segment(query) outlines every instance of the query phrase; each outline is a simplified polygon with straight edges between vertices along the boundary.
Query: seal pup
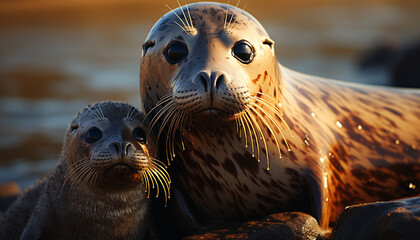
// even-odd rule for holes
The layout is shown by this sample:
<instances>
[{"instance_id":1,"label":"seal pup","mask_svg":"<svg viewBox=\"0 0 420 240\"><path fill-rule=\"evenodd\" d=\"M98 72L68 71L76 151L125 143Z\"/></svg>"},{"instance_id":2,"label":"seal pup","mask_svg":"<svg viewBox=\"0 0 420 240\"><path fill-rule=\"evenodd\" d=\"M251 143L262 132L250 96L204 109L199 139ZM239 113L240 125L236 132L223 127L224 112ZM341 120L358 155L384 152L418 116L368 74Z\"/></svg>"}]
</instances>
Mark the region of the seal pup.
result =
<instances>
[{"instance_id":1,"label":"seal pup","mask_svg":"<svg viewBox=\"0 0 420 240\"><path fill-rule=\"evenodd\" d=\"M196 3L171 11L158 20L149 33L144 44L140 68L140 91L142 108L152 119L152 127L158 128L160 133L165 132L166 154L169 162L174 160L172 176L193 217L204 224L212 220L242 220L255 219L274 213L286 211L299 211L311 214L316 218L322 227L328 227L347 205L381 200L387 200L419 194L420 174L420 91L354 84L329 80L292 71L278 63L274 51L274 43L260 23L247 12L229 5L217 3Z\"/></svg>"},{"instance_id":2,"label":"seal pup","mask_svg":"<svg viewBox=\"0 0 420 240\"><path fill-rule=\"evenodd\" d=\"M129 104L116 102L101 102L88 106L78 113L71 122L66 135L59 163L52 172L22 194L18 200L10 207L3 217L1 224L0 239L143 239L153 236L153 228L149 196L151 188L157 188L157 196L160 188L168 198L170 179L163 164L155 158L154 153L156 148L154 135L150 134L146 140L147 129L143 123L144 119L144 114Z\"/></svg>"}]
</instances>

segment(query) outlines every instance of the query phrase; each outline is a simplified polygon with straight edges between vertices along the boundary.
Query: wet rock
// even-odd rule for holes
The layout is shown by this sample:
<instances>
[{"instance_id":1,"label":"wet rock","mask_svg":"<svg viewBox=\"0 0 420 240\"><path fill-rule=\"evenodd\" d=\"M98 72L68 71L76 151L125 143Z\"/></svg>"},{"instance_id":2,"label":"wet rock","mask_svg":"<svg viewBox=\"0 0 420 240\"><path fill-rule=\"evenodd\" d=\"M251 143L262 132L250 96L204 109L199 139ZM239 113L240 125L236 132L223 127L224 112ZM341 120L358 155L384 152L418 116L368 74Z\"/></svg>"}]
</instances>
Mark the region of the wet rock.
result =
<instances>
[{"instance_id":1,"label":"wet rock","mask_svg":"<svg viewBox=\"0 0 420 240\"><path fill-rule=\"evenodd\" d=\"M243 239L258 240L263 239L296 240L319 240L324 239L321 235L320 229L316 220L311 216L307 214L298 212L288 212L284 213L274 214L258 221L251 221L240 225L225 227L227 228L215 230L200 234L183 238L188 240L205 239Z\"/></svg>"},{"instance_id":2,"label":"wet rock","mask_svg":"<svg viewBox=\"0 0 420 240\"><path fill-rule=\"evenodd\" d=\"M331 240L369 239L370 240L394 240L399 239L403 240L414 239L419 239L420 233L420 196L416 197L386 202L379 202L352 206L348 207L340 216L331 236Z\"/></svg>"}]
</instances>

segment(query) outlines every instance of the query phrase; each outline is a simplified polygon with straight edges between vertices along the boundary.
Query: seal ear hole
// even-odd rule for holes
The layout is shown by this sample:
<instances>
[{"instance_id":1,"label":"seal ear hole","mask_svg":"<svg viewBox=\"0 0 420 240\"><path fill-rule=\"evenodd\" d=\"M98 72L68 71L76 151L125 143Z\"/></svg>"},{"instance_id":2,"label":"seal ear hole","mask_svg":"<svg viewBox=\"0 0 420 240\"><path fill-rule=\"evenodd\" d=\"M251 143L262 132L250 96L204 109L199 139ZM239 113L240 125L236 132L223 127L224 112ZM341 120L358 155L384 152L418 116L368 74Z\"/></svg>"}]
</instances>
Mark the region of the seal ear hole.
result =
<instances>
[{"instance_id":1,"label":"seal ear hole","mask_svg":"<svg viewBox=\"0 0 420 240\"><path fill-rule=\"evenodd\" d=\"M269 46L271 48L273 48L274 42L273 40L266 38L265 40L264 38L263 44L265 44Z\"/></svg>"},{"instance_id":2,"label":"seal ear hole","mask_svg":"<svg viewBox=\"0 0 420 240\"><path fill-rule=\"evenodd\" d=\"M76 124L72 124L70 127L70 131L73 132L77 130L78 129L78 125Z\"/></svg>"},{"instance_id":3,"label":"seal ear hole","mask_svg":"<svg viewBox=\"0 0 420 240\"><path fill-rule=\"evenodd\" d=\"M173 64L175 64L182 60L187 56L188 52L187 46L182 42L178 41L173 41L168 45L163 54L168 62L168 63Z\"/></svg>"},{"instance_id":4,"label":"seal ear hole","mask_svg":"<svg viewBox=\"0 0 420 240\"><path fill-rule=\"evenodd\" d=\"M143 52L143 56L145 56L146 52L147 54L148 49L155 46L155 41L151 40L150 40L146 42L142 45Z\"/></svg>"},{"instance_id":5,"label":"seal ear hole","mask_svg":"<svg viewBox=\"0 0 420 240\"><path fill-rule=\"evenodd\" d=\"M100 129L96 127L93 127L89 129L84 137L85 141L90 144L94 143L98 141L102 138L103 134L101 130Z\"/></svg>"},{"instance_id":6,"label":"seal ear hole","mask_svg":"<svg viewBox=\"0 0 420 240\"><path fill-rule=\"evenodd\" d=\"M146 133L142 128L138 127L136 128L135 128L133 132L133 136L138 142L142 144L146 144Z\"/></svg>"},{"instance_id":7,"label":"seal ear hole","mask_svg":"<svg viewBox=\"0 0 420 240\"><path fill-rule=\"evenodd\" d=\"M236 42L232 49L232 55L238 60L242 63L247 64L249 64L253 59L255 55L255 51L252 45L248 42L244 40L243 40Z\"/></svg>"}]
</instances>

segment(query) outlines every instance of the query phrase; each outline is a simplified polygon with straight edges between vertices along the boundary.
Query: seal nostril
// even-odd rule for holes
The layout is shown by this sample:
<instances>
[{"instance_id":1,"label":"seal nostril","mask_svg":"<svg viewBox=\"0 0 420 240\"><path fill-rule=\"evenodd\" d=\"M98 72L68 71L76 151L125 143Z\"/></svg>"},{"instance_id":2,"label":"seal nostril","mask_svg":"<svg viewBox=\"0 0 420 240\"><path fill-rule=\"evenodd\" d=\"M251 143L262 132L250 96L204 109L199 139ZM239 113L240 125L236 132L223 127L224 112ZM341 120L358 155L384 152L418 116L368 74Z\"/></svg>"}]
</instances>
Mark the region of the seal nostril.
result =
<instances>
[{"instance_id":1,"label":"seal nostril","mask_svg":"<svg viewBox=\"0 0 420 240\"><path fill-rule=\"evenodd\" d=\"M221 84L224 83L225 83L225 78L224 74L220 74L220 75L216 77L215 84L215 88L218 89L219 89Z\"/></svg>"},{"instance_id":2,"label":"seal nostril","mask_svg":"<svg viewBox=\"0 0 420 240\"><path fill-rule=\"evenodd\" d=\"M208 82L206 78L203 74L200 74L200 78L201 82L203 85L206 92L208 91Z\"/></svg>"},{"instance_id":3,"label":"seal nostril","mask_svg":"<svg viewBox=\"0 0 420 240\"><path fill-rule=\"evenodd\" d=\"M122 143L120 142L114 142L110 144L111 146L115 151L116 155L117 155L121 154L122 150Z\"/></svg>"},{"instance_id":4,"label":"seal nostril","mask_svg":"<svg viewBox=\"0 0 420 240\"><path fill-rule=\"evenodd\" d=\"M133 143L132 145L129 141L128 144L127 142L124 150L125 155L128 155L130 150L133 149L134 149Z\"/></svg>"}]
</instances>

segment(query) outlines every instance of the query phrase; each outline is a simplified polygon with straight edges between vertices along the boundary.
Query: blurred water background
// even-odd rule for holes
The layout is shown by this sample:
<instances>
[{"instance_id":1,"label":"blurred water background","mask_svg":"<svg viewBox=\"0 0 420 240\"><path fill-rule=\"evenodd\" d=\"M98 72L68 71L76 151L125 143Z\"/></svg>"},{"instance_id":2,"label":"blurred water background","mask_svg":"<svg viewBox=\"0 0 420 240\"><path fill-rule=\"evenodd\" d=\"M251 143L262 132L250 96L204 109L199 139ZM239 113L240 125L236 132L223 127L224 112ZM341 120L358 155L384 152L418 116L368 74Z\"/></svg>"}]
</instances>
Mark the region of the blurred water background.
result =
<instances>
[{"instance_id":1,"label":"blurred water background","mask_svg":"<svg viewBox=\"0 0 420 240\"><path fill-rule=\"evenodd\" d=\"M167 10L165 3L176 9L177 3L173 0L16 0L0 2L0 184L9 181L15 181L24 189L56 165L67 126L77 111L90 103L101 100L121 100L140 106L138 77L141 46L150 28ZM384 69L361 71L357 63L371 49L383 43L396 47L403 46L420 40L420 0L286 0L282 1L266 0L241 0L239 7L244 7L262 23L274 41L277 57L281 63L295 70L328 78L372 84L389 85L389 77Z\"/></svg>"}]
</instances>

